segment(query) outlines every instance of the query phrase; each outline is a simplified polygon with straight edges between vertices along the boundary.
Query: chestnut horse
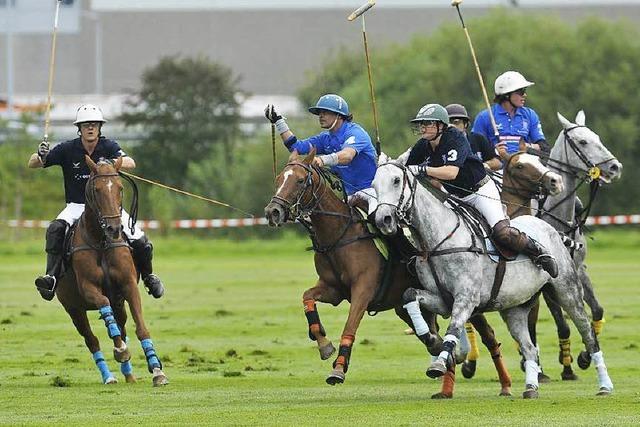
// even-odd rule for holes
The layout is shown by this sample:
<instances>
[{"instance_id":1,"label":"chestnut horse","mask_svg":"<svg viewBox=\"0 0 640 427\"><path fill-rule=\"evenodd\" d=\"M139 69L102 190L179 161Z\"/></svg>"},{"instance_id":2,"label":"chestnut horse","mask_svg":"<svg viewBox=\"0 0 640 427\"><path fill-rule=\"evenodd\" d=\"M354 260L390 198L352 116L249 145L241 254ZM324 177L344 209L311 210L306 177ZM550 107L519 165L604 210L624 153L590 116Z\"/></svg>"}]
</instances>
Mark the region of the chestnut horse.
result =
<instances>
[{"instance_id":1,"label":"chestnut horse","mask_svg":"<svg viewBox=\"0 0 640 427\"><path fill-rule=\"evenodd\" d=\"M336 350L326 335L317 311L316 302L330 303L336 307L343 299L350 302L349 314L342 334L339 351L333 370L325 381L331 385L344 382L357 329L364 314L373 301L383 277L385 260L376 247L364 220L358 219L350 206L339 198L330 188L323 173L312 164L316 149L312 149L311 153L303 159L294 151L287 164L276 180L277 191L265 209L265 215L271 226L280 226L288 220L298 220L309 230L315 252L315 263L318 279L315 286L305 291L302 298L309 329L309 337L317 342L321 360L327 360ZM402 294L408 287L417 286L416 279L409 274L405 263L393 260L391 284L375 308L378 312L393 308L398 316L409 325L413 326L402 304ZM511 380L502 360L498 343L488 340L486 344L492 353L501 382L501 393L510 394ZM454 376L445 376L440 393L434 394L432 398L452 398L453 392ZM442 339L431 333L423 342L432 355L439 354ZM423 314L431 326L435 331L435 317L424 310Z\"/></svg>"},{"instance_id":2,"label":"chestnut horse","mask_svg":"<svg viewBox=\"0 0 640 427\"><path fill-rule=\"evenodd\" d=\"M89 156L84 156L91 173L85 189L86 202L84 211L71 233L69 269L55 291L59 300L71 318L76 328L85 341L101 374L103 383L108 384L117 382L106 363L97 338L92 332L87 315L87 310L98 310L114 346L114 357L121 365L121 371L128 382L135 382L130 361L131 356L127 344L125 325L127 316L123 301L127 300L136 328L136 334L141 343L154 386L167 385L168 380L162 369L162 365L156 353L142 315L141 299L137 286L138 276L129 246L123 238L121 218L122 204L122 186L118 172L123 161L120 157L114 163L102 159L95 164Z\"/></svg>"}]
</instances>

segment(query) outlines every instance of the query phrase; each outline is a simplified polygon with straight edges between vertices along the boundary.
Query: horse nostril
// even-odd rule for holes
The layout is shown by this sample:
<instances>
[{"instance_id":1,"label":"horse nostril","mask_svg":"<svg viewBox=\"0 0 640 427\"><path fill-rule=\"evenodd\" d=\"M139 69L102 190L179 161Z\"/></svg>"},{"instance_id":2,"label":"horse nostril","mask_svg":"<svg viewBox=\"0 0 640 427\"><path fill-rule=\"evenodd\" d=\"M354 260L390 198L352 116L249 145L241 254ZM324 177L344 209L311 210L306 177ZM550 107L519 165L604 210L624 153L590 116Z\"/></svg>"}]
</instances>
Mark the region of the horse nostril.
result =
<instances>
[{"instance_id":1,"label":"horse nostril","mask_svg":"<svg viewBox=\"0 0 640 427\"><path fill-rule=\"evenodd\" d=\"M611 171L615 172L616 171L619 169L618 164L614 163L610 166Z\"/></svg>"},{"instance_id":2,"label":"horse nostril","mask_svg":"<svg viewBox=\"0 0 640 427\"><path fill-rule=\"evenodd\" d=\"M384 215L383 221L384 225L389 226L391 225L392 221L392 219L390 215L386 215L385 217Z\"/></svg>"}]
</instances>

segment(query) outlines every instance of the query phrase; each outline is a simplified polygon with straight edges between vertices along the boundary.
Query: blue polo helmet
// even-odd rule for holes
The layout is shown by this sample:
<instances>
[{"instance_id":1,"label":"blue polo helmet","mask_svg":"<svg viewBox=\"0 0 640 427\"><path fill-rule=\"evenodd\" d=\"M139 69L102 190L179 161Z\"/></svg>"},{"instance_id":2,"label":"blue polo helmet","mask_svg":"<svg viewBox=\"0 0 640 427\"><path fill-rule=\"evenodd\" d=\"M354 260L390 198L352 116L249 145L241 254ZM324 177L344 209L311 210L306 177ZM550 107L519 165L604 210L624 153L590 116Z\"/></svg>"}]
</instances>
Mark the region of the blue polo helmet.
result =
<instances>
[{"instance_id":1,"label":"blue polo helmet","mask_svg":"<svg viewBox=\"0 0 640 427\"><path fill-rule=\"evenodd\" d=\"M315 115L319 115L320 110L324 110L339 114L343 116L350 116L349 108L347 102L343 98L338 95L334 94L327 94L320 97L315 106L307 108L309 112Z\"/></svg>"}]
</instances>

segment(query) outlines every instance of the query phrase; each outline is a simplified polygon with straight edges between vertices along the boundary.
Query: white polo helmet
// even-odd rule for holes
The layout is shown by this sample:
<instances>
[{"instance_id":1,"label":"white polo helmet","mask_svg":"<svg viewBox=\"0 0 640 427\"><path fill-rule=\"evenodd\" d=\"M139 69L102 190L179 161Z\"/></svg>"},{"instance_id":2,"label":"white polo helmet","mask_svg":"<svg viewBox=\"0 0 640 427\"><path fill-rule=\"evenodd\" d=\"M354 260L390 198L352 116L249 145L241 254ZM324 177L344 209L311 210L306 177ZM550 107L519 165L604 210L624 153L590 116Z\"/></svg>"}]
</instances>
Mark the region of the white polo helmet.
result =
<instances>
[{"instance_id":1,"label":"white polo helmet","mask_svg":"<svg viewBox=\"0 0 640 427\"><path fill-rule=\"evenodd\" d=\"M525 79L523 75L516 71L507 71L496 78L494 86L495 91L495 95L502 95L510 93L520 89L528 87L536 84Z\"/></svg>"},{"instance_id":2,"label":"white polo helmet","mask_svg":"<svg viewBox=\"0 0 640 427\"><path fill-rule=\"evenodd\" d=\"M84 104L78 108L76 115L76 120L72 123L75 125L85 122L98 122L105 123L106 121L103 116L103 114L99 107L91 104Z\"/></svg>"}]
</instances>

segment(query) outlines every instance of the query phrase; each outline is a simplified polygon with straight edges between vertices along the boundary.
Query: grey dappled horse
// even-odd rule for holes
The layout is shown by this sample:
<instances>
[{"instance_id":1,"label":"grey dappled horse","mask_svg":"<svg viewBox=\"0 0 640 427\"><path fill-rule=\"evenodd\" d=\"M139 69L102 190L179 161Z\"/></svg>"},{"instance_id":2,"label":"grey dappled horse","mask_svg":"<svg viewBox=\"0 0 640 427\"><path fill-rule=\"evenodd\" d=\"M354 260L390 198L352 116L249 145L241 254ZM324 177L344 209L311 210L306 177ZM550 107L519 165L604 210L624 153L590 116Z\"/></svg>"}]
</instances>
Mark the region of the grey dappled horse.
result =
<instances>
[{"instance_id":1,"label":"grey dappled horse","mask_svg":"<svg viewBox=\"0 0 640 427\"><path fill-rule=\"evenodd\" d=\"M562 233L574 240L576 244L571 252L583 289L584 299L591 309L592 315L592 322L596 335L601 332L604 321L604 312L595 295L592 283L587 273L584 262L586 255L586 242L581 224L577 223L575 214L576 190L582 184L592 181L592 189L596 190L600 183L608 183L621 177L622 165L603 144L598 135L585 126L585 115L583 111L579 111L573 124L558 112L557 115L563 127L551 151L548 166L562 176L565 188L559 194L550 196L544 204L542 218ZM560 345L559 361L563 366L562 379L575 379L571 366L571 357L569 340L570 330L559 306L552 300L543 294L557 326ZM590 363L589 353L582 352L578 360L579 367L586 369ZM535 341L535 322L538 313L533 309L530 324L532 337Z\"/></svg>"},{"instance_id":2,"label":"grey dappled horse","mask_svg":"<svg viewBox=\"0 0 640 427\"><path fill-rule=\"evenodd\" d=\"M412 319L416 333L421 335L430 332L420 313L421 306L434 313L452 317L444 339L443 351L426 373L432 377L442 376L449 369L455 369L452 356L467 319L476 311L499 311L525 358L525 399L538 397L538 378L537 351L530 338L527 323L531 299L548 283L561 306L568 312L581 334L587 348L596 362L600 394L611 394L613 386L606 369L603 356L584 309L582 291L573 263L558 234L550 225L532 216L523 216L514 221L513 225L526 230L554 255L558 264L559 276L554 280L543 270L535 266L529 259L512 261L507 264L502 287L497 295L492 296L492 284L496 271L496 265L489 257L464 250L475 244L465 224L461 225L461 218L417 181L404 165L394 162L379 165L373 184L379 204L376 214L376 224L383 233L389 235L396 232L401 221L415 229L425 255L416 259L416 271L424 290L410 289L405 293L406 308Z\"/></svg>"}]
</instances>

